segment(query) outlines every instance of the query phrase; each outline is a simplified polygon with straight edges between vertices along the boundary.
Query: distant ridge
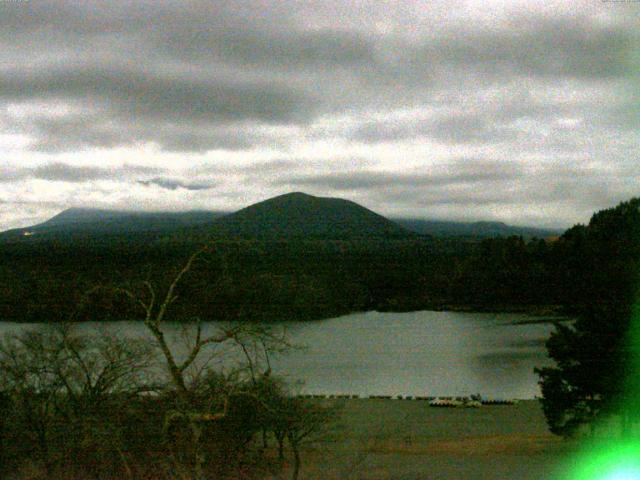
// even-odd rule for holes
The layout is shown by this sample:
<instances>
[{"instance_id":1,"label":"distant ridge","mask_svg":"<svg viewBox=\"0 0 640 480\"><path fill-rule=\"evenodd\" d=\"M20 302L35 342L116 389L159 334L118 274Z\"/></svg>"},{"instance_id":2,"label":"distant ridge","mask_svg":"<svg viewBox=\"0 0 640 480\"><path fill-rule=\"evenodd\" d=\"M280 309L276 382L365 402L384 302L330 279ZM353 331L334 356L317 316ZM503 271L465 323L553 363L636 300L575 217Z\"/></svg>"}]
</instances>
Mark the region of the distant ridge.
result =
<instances>
[{"instance_id":1,"label":"distant ridge","mask_svg":"<svg viewBox=\"0 0 640 480\"><path fill-rule=\"evenodd\" d=\"M314 196L300 192L292 192L262 201L232 213L219 211L148 212L82 208L70 208L37 225L0 232L0 240L32 239L65 238L80 236L84 238L119 235L149 234L156 238L171 234L173 238L194 239L204 239L210 236L226 236L244 238L406 238L418 235L440 237L464 237L476 239L517 235L526 238L551 238L561 234L562 230L512 226L499 222L462 222L384 217L354 202L345 199Z\"/></svg>"},{"instance_id":2,"label":"distant ridge","mask_svg":"<svg viewBox=\"0 0 640 480\"><path fill-rule=\"evenodd\" d=\"M218 219L213 225L214 232L219 235L256 238L408 238L416 235L384 217L354 202L340 198L318 197L299 192L294 192L275 197L252 205Z\"/></svg>"},{"instance_id":3,"label":"distant ridge","mask_svg":"<svg viewBox=\"0 0 640 480\"><path fill-rule=\"evenodd\" d=\"M479 221L477 222L461 222L415 219L394 219L398 224L410 230L420 234L425 234L435 236L460 237L486 238L516 236L521 236L526 239L535 238L550 238L561 235L565 229L547 229L531 227L523 227L508 225L502 222Z\"/></svg>"},{"instance_id":4,"label":"distant ridge","mask_svg":"<svg viewBox=\"0 0 640 480\"><path fill-rule=\"evenodd\" d=\"M116 210L81 208L71 208L65 210L44 222L30 227L15 229L0 233L0 237L9 238L34 235L40 237L62 236L70 234L98 235L111 234L127 234L143 232L163 232L210 223L223 213L212 211L158 212L124 211Z\"/></svg>"},{"instance_id":5,"label":"distant ridge","mask_svg":"<svg viewBox=\"0 0 640 480\"><path fill-rule=\"evenodd\" d=\"M210 222L224 213L212 211L198 210L178 212L156 212L128 211L101 209L71 208L32 228L46 228L65 225L78 225L109 224L113 226L118 224L143 227L180 226L198 223Z\"/></svg>"}]
</instances>

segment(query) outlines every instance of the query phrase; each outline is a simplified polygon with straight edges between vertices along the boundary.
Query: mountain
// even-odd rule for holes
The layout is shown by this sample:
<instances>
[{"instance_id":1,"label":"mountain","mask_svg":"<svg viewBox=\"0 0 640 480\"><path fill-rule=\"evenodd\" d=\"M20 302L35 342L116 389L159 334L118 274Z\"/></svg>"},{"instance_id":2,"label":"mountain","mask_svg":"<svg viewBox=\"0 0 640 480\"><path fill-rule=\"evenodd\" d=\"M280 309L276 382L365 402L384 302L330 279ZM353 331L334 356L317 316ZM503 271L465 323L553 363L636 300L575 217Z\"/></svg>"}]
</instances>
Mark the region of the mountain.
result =
<instances>
[{"instance_id":1,"label":"mountain","mask_svg":"<svg viewBox=\"0 0 640 480\"><path fill-rule=\"evenodd\" d=\"M224 213L213 211L161 212L142 212L77 208L72 208L63 211L45 222L30 227L15 229L0 233L0 238L8 239L27 236L36 238L41 237L56 237L70 235L114 235L141 233L160 233L193 226L209 223Z\"/></svg>"},{"instance_id":2,"label":"mountain","mask_svg":"<svg viewBox=\"0 0 640 480\"><path fill-rule=\"evenodd\" d=\"M109 236L134 236L147 239L169 234L185 240L200 241L209 237L266 238L274 239L283 238L408 238L418 235L426 236L482 238L515 236L547 238L561 234L560 230L510 226L500 222L484 222L464 223L460 222L399 218L388 219L349 200L334 198L317 197L299 192L294 192L272 198L249 206L233 213L217 211L157 212L142 212L79 208L68 209L40 224L30 227L0 232L0 240L39 239L95 238Z\"/></svg>"},{"instance_id":3,"label":"mountain","mask_svg":"<svg viewBox=\"0 0 640 480\"><path fill-rule=\"evenodd\" d=\"M392 219L397 223L407 229L417 233L435 236L464 237L485 238L516 236L521 236L526 239L535 238L549 238L561 235L564 230L558 229L544 229L540 228L512 226L501 222L489 222L485 221L475 222L460 222L414 219Z\"/></svg>"},{"instance_id":4,"label":"mountain","mask_svg":"<svg viewBox=\"0 0 640 480\"><path fill-rule=\"evenodd\" d=\"M271 239L298 238L317 239L410 238L416 235L382 216L351 201L337 198L325 198L294 192L269 199L249 206L233 213L210 211L172 212L136 212L74 208L66 210L46 221L35 226L7 231L0 234L0 239L13 240L20 238L39 239L115 236L147 234L173 234L185 239L204 239L208 237L265 238Z\"/></svg>"},{"instance_id":5,"label":"mountain","mask_svg":"<svg viewBox=\"0 0 640 480\"><path fill-rule=\"evenodd\" d=\"M354 202L339 198L317 197L300 192L293 192L262 201L220 218L213 223L215 233L240 237L265 238L372 238L405 238L413 236L410 232L384 217Z\"/></svg>"},{"instance_id":6,"label":"mountain","mask_svg":"<svg viewBox=\"0 0 640 480\"><path fill-rule=\"evenodd\" d=\"M248 238L333 238L337 239L368 238L410 238L415 235L397 224L378 214L349 200L335 198L317 197L299 192L294 192L272 198L252 205L216 220L213 224L213 231L218 235Z\"/></svg>"}]
</instances>

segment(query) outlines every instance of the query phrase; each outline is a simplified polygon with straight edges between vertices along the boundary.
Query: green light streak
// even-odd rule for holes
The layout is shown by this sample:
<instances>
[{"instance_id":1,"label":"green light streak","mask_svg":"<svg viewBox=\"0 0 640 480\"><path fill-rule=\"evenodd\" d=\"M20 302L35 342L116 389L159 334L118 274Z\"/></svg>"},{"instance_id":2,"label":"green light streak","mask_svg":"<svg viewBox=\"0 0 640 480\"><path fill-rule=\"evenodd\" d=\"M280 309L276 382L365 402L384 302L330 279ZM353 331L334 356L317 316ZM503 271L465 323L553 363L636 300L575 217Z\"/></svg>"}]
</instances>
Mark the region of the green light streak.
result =
<instances>
[{"instance_id":1,"label":"green light streak","mask_svg":"<svg viewBox=\"0 0 640 480\"><path fill-rule=\"evenodd\" d=\"M572 458L567 469L567 473L562 480L640 480L640 439L628 438L624 439L619 436L608 436L608 438L594 439L584 444L576 457ZM626 373L624 402L620 404L620 411L629 410L633 411L639 405L633 400L640 397L640 302L636 302L627 335L627 345L630 363Z\"/></svg>"},{"instance_id":2,"label":"green light streak","mask_svg":"<svg viewBox=\"0 0 640 480\"><path fill-rule=\"evenodd\" d=\"M640 437L629 435L625 438L612 436L610 431L607 438L593 439L584 443L579 454L571 459L562 480L640 480ZM626 345L629 363L625 373L623 401L618 405L619 413L626 412L633 412L638 410L640 397L640 299L635 304L626 337Z\"/></svg>"},{"instance_id":3,"label":"green light streak","mask_svg":"<svg viewBox=\"0 0 640 480\"><path fill-rule=\"evenodd\" d=\"M564 477L567 480L640 480L640 441L613 444L606 447L594 447L585 449L574 461L576 466L569 470L568 474Z\"/></svg>"}]
</instances>

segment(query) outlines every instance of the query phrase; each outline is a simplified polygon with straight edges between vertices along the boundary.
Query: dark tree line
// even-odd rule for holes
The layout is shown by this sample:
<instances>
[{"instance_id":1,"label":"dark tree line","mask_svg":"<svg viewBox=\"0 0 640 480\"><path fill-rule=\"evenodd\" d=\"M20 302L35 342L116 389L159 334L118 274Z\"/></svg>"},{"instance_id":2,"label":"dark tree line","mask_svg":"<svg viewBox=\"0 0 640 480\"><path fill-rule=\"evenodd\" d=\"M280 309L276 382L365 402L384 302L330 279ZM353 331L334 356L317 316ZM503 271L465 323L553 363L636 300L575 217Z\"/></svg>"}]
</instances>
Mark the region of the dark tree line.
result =
<instances>
[{"instance_id":1,"label":"dark tree line","mask_svg":"<svg viewBox=\"0 0 640 480\"><path fill-rule=\"evenodd\" d=\"M310 240L270 241L218 241L228 261L222 282L222 267L214 256L193 268L179 293L185 301L176 306L176 317L185 320L198 317L204 320L305 320L331 317L358 311L403 311L423 309L512 310L526 311L540 306L566 304L565 287L558 275L558 257L564 255L555 244L544 240L524 241L520 236L480 241L422 238L409 240L365 241ZM62 321L67 319L83 294L98 284L138 284L146 280L169 278L200 244L186 240L164 239L142 243L134 238L95 242L69 243L13 243L0 245L0 319L17 321ZM85 318L121 319L135 316L125 298L95 294L91 310L85 310Z\"/></svg>"},{"instance_id":2,"label":"dark tree line","mask_svg":"<svg viewBox=\"0 0 640 480\"><path fill-rule=\"evenodd\" d=\"M547 343L548 354L556 362L555 366L538 370L543 397L542 404L551 432L570 437L584 426L596 427L598 420L615 415L621 419L623 431L627 432L638 419L638 395L640 391L640 331L638 303L640 264L640 199L635 199L595 214L587 226L578 225L567 231L560 240L554 253L558 259L558 284L563 289L567 302L571 304L576 320L568 324L559 324Z\"/></svg>"}]
</instances>

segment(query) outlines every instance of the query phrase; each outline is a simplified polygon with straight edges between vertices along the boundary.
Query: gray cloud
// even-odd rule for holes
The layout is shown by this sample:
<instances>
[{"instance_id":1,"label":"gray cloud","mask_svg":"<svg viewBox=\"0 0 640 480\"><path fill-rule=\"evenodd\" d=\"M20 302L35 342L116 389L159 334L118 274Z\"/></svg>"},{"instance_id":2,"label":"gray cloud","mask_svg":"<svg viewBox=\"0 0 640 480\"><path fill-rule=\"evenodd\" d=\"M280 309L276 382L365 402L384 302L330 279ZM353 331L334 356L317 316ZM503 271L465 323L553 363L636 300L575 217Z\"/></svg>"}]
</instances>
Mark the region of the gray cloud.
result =
<instances>
[{"instance_id":1,"label":"gray cloud","mask_svg":"<svg viewBox=\"0 0 640 480\"><path fill-rule=\"evenodd\" d=\"M356 3L331 0L260 2L248 0L174 2L40 0L25 2L0 2L0 134L0 154L10 153L12 164L42 167L0 167L0 182L19 200L18 186L33 179L67 182L81 193L90 180L122 180L103 194L105 204L128 196L162 204L162 188L184 193L199 189L215 208L239 208L252 198L242 181L264 196L287 189L310 189L319 194L337 192L376 207L410 211L412 205L438 214L490 216L508 219L517 206L531 220L548 205L570 202L571 208L558 208L549 214L565 220L628 196L640 174L634 158L638 140L637 41L635 19L627 6L577 0L569 8L558 2L515 1L514 7L471 9L466 2L425 2L365 0ZM92 161L93 149L114 150L123 146L147 156L144 161L157 162L157 170L109 169ZM214 178L213 183L185 180L193 162L196 179ZM76 154L82 167L70 165L62 154ZM150 186L124 193L134 183ZM566 176L559 166L572 163ZM568 201L566 191L580 192Z\"/></svg>"},{"instance_id":2,"label":"gray cloud","mask_svg":"<svg viewBox=\"0 0 640 480\"><path fill-rule=\"evenodd\" d=\"M294 187L313 187L341 191L384 188L388 191L399 188L406 189L426 188L436 186L440 188L463 184L472 184L510 180L515 178L523 173L522 168L513 163L474 159L460 159L455 163L401 173L395 172L371 171L355 171L321 174L293 175L283 179L274 180L274 184L279 185L285 184Z\"/></svg>"},{"instance_id":3,"label":"gray cloud","mask_svg":"<svg viewBox=\"0 0 640 480\"><path fill-rule=\"evenodd\" d=\"M181 58L188 57L197 60L217 60L233 64L291 70L313 68L342 68L363 67L376 62L374 44L362 34L337 30L327 30L306 32L282 31L258 31L251 29L238 30L226 28L222 31L212 29L195 32L170 32L158 39L160 46L172 56Z\"/></svg>"},{"instance_id":4,"label":"gray cloud","mask_svg":"<svg viewBox=\"0 0 640 480\"><path fill-rule=\"evenodd\" d=\"M449 143L494 143L516 139L518 134L517 130L507 124L498 122L478 113L472 113L440 115L435 118L417 120L369 122L359 126L351 135L351 139L366 143L390 142L420 138L432 139Z\"/></svg>"},{"instance_id":5,"label":"gray cloud","mask_svg":"<svg viewBox=\"0 0 640 480\"><path fill-rule=\"evenodd\" d=\"M83 116L52 120L36 120L23 128L35 138L34 148L49 151L73 150L81 146L109 147L151 141L171 151L203 151L216 148L243 149L264 145L265 138L251 134L251 124L306 124L322 113L374 107L401 107L409 103L435 104L439 91L454 84L466 89L465 80L471 78L476 87L524 77L553 81L574 78L592 80L625 77L633 73L630 58L633 32L622 20L603 25L586 16L560 17L516 15L507 27L482 29L460 22L434 35L379 34L375 30L339 28L339 24L327 25L332 10L320 5L301 5L290 1L266 6L249 2L156 2L151 6L127 1L99 2L5 2L0 5L0 42L12 56L5 59L0 78L0 100L15 103L38 101L81 103L91 114L92 121L84 122L81 135L77 127ZM402 134L429 136L451 142L485 141L510 137L510 130L487 124L486 129L472 129L459 118L433 125L431 129L371 131L364 126L355 138L402 138ZM19 61L35 51L45 52L41 64ZM323 28L305 28L301 20L315 18ZM342 5L334 8L351 17L355 13ZM237 133L216 133L231 125ZM372 16L383 12L378 8L372 8ZM55 141L48 131L56 130Z\"/></svg>"},{"instance_id":6,"label":"gray cloud","mask_svg":"<svg viewBox=\"0 0 640 480\"><path fill-rule=\"evenodd\" d=\"M34 142L30 146L30 150L45 152L76 151L93 147L108 148L114 148L124 144L135 143L136 139L134 132L127 124L120 124L106 114L90 114L82 113L53 118L36 118L26 128L34 138Z\"/></svg>"},{"instance_id":7,"label":"gray cloud","mask_svg":"<svg viewBox=\"0 0 640 480\"><path fill-rule=\"evenodd\" d=\"M159 71L147 72L141 69L125 68L107 65L88 65L78 68L68 67L36 74L16 70L7 72L0 78L0 97L11 101L52 99L56 101L71 101L80 100L94 106L99 106L134 120L138 118L167 118L175 120L203 120L218 121L248 119L269 122L279 122L293 120L297 111L308 108L304 98L288 88L261 81L209 79L196 76L169 75Z\"/></svg>"},{"instance_id":8,"label":"gray cloud","mask_svg":"<svg viewBox=\"0 0 640 480\"><path fill-rule=\"evenodd\" d=\"M183 189L195 191L211 189L215 187L217 184L212 182L208 183L199 183L185 182L177 179L157 177L149 180L138 180L139 184L147 186L157 186L163 189L172 190Z\"/></svg>"},{"instance_id":9,"label":"gray cloud","mask_svg":"<svg viewBox=\"0 0 640 480\"><path fill-rule=\"evenodd\" d=\"M164 170L159 168L125 164L113 168L89 166L78 166L60 162L54 162L31 168L15 168L5 167L0 170L0 182L10 182L32 178L33 179L68 182L75 183L106 179L123 179L135 175L156 174Z\"/></svg>"},{"instance_id":10,"label":"gray cloud","mask_svg":"<svg viewBox=\"0 0 640 480\"><path fill-rule=\"evenodd\" d=\"M97 167L78 167L60 163L52 163L32 169L30 173L32 177L39 179L59 181L78 182L108 178L113 176L113 173L108 169Z\"/></svg>"},{"instance_id":11,"label":"gray cloud","mask_svg":"<svg viewBox=\"0 0 640 480\"><path fill-rule=\"evenodd\" d=\"M118 120L117 116L110 113L96 113L90 114L82 113L63 117L39 119L32 121L28 128L36 139L30 147L32 150L46 152L58 152L87 149L94 147L113 148L123 145L133 145L145 142L155 142L166 151L185 152L204 152L212 148L222 148L230 150L239 150L246 149L263 141L258 134L246 130L241 126L234 128L228 125L211 125L205 122L185 125L165 119L149 119L144 122L132 124Z\"/></svg>"},{"instance_id":12,"label":"gray cloud","mask_svg":"<svg viewBox=\"0 0 640 480\"><path fill-rule=\"evenodd\" d=\"M581 163L565 164L546 164L542 166L522 165L514 168L501 178L489 175L493 179L467 182L429 182L425 185L418 182L390 183L383 189L374 190L372 195L380 205L391 204L400 209L404 207L413 212L430 212L426 216L474 220L481 219L497 219L514 222L508 218L516 212L521 224L529 222L533 224L557 227L569 225L569 220L564 224L556 218L566 218L577 214L586 222L594 210L609 207L638 193L635 187L629 188L625 185L613 184L606 174L606 167L595 168L586 161ZM573 197L582 199L584 203L575 204L567 201L567 192L571 192ZM555 211L558 217L548 217L548 211Z\"/></svg>"},{"instance_id":13,"label":"gray cloud","mask_svg":"<svg viewBox=\"0 0 640 480\"><path fill-rule=\"evenodd\" d=\"M27 177L27 169L6 167L0 166L0 183L10 183L18 181L23 179Z\"/></svg>"},{"instance_id":14,"label":"gray cloud","mask_svg":"<svg viewBox=\"0 0 640 480\"><path fill-rule=\"evenodd\" d=\"M607 207L634 195L634 187L620 184L612 184L605 167L594 167L587 161L569 164L553 162L540 165L473 158L466 158L450 164L433 167L430 173L413 170L402 172L345 172L322 175L293 176L292 183L284 183L290 189L300 189L321 194L327 194L360 200L369 207L392 215L463 220L499 220L513 223L516 215L518 219L514 223L554 227L568 226L571 221L563 220L577 214L587 222L593 210ZM584 203L574 204L567 202L567 191L584 200ZM548 216L550 211L555 212L555 216ZM277 186L284 182L275 181Z\"/></svg>"},{"instance_id":15,"label":"gray cloud","mask_svg":"<svg viewBox=\"0 0 640 480\"><path fill-rule=\"evenodd\" d=\"M533 17L516 21L510 30L493 32L472 32L461 35L448 35L432 44L428 44L417 51L426 58L438 57L442 62L473 68L493 76L518 75L529 77L533 75L562 77L595 78L610 78L628 75L632 70L630 59L632 44L632 31L613 26L601 26L583 19L565 20Z\"/></svg>"},{"instance_id":16,"label":"gray cloud","mask_svg":"<svg viewBox=\"0 0 640 480\"><path fill-rule=\"evenodd\" d=\"M261 162L255 162L247 165L228 167L221 167L217 165L212 165L202 166L194 169L194 174L214 175L218 176L231 175L239 175L245 178L263 178L270 175L285 176L308 169L310 167L321 165L322 161L297 160L277 158Z\"/></svg>"}]
</instances>

